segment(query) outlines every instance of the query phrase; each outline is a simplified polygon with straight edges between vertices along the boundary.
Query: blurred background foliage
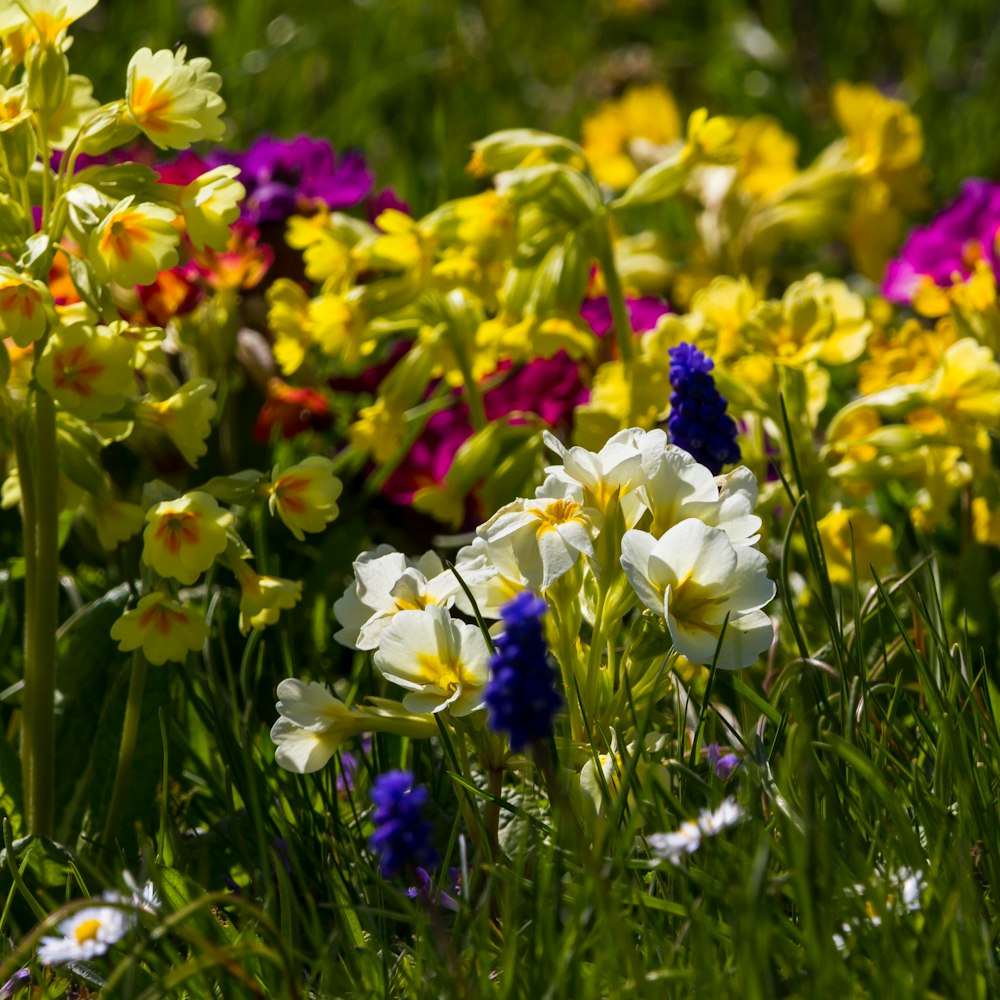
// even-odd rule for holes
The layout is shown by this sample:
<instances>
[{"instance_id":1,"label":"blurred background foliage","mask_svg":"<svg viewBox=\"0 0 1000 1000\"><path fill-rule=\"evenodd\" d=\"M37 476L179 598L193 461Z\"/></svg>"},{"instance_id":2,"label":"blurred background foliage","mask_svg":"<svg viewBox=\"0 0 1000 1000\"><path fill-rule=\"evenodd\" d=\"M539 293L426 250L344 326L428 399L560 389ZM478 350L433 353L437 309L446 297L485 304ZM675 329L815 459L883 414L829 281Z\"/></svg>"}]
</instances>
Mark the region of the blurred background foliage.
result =
<instances>
[{"instance_id":1,"label":"blurred background foliage","mask_svg":"<svg viewBox=\"0 0 1000 1000\"><path fill-rule=\"evenodd\" d=\"M719 113L772 115L801 141L800 165L837 134L829 111L829 85L838 80L867 81L909 102L923 121L936 205L951 198L963 176L1000 177L1000 142L996 142L1000 63L1000 11L993 0L634 0L478 0L334 0L313 4L263 0L155 0L106 0L78 25L74 68L93 77L100 100L117 97L124 85L125 66L135 47L187 45L191 53L209 56L223 77L231 145L242 146L264 131L285 137L301 132L329 137L337 148L358 147L368 156L381 183L393 185L422 214L438 200L467 193L476 185L464 172L470 142L500 128L524 125L578 137L581 119L632 81L663 81L686 113L702 104Z\"/></svg>"}]
</instances>

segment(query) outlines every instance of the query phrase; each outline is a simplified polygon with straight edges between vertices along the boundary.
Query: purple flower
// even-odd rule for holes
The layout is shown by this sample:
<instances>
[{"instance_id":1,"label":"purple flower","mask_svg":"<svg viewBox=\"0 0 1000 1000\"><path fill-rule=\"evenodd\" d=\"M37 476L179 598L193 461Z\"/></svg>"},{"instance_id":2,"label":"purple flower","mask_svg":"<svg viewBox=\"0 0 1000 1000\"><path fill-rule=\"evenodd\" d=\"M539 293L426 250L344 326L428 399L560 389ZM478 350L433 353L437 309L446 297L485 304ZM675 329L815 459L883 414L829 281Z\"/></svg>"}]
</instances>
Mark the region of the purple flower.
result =
<instances>
[{"instance_id":1,"label":"purple flower","mask_svg":"<svg viewBox=\"0 0 1000 1000\"><path fill-rule=\"evenodd\" d=\"M496 731L509 733L511 750L519 750L528 744L544 738L551 732L553 718L563 702L556 689L556 675L549 662L541 620L547 608L545 601L530 591L524 591L500 609L505 631L496 641L496 652L491 661L491 676L486 689L485 702L489 712L488 726Z\"/></svg>"},{"instance_id":2,"label":"purple flower","mask_svg":"<svg viewBox=\"0 0 1000 1000\"><path fill-rule=\"evenodd\" d=\"M720 754L721 749L718 743L712 743L705 748L706 757L717 778L725 781L736 768L740 766L740 758L731 751L725 754Z\"/></svg>"},{"instance_id":3,"label":"purple flower","mask_svg":"<svg viewBox=\"0 0 1000 1000\"><path fill-rule=\"evenodd\" d=\"M247 191L242 217L255 223L282 222L302 208L318 202L337 210L357 206L372 192L374 181L372 172L359 152L349 151L338 158L328 141L301 135L291 140L282 140L266 135L258 139L242 154L233 154L227 159L241 167L240 179Z\"/></svg>"},{"instance_id":4,"label":"purple flower","mask_svg":"<svg viewBox=\"0 0 1000 1000\"><path fill-rule=\"evenodd\" d=\"M670 361L670 380L673 391L670 400L671 410L667 423L670 442L684 449L714 474L718 474L724 465L740 461L740 450L736 441L738 429L732 418L726 413L727 401L719 392L710 373L715 363L691 343L682 343L668 350Z\"/></svg>"},{"instance_id":5,"label":"purple flower","mask_svg":"<svg viewBox=\"0 0 1000 1000\"><path fill-rule=\"evenodd\" d=\"M626 298L626 305L632 327L637 334L654 329L660 317L671 312L670 305L658 298L650 296L635 298ZM580 310L581 316L598 337L603 337L612 329L613 323L609 302L606 296L584 299Z\"/></svg>"},{"instance_id":6,"label":"purple flower","mask_svg":"<svg viewBox=\"0 0 1000 1000\"><path fill-rule=\"evenodd\" d=\"M20 968L0 989L0 1000L11 1000L23 989L31 985L31 974L29 968Z\"/></svg>"},{"instance_id":7,"label":"purple flower","mask_svg":"<svg viewBox=\"0 0 1000 1000\"><path fill-rule=\"evenodd\" d=\"M898 257L889 263L882 289L884 295L893 302L909 305L925 277L942 287L950 286L955 273L966 279L979 259L986 259L996 272L1000 263L996 243L997 232L1000 227L1000 184L972 177L963 182L957 199L926 226L912 230Z\"/></svg>"},{"instance_id":8,"label":"purple flower","mask_svg":"<svg viewBox=\"0 0 1000 1000\"><path fill-rule=\"evenodd\" d=\"M449 894L442 889L436 897L432 897L433 880L431 875L425 868L417 867L415 873L417 884L407 889L407 895L412 899L420 897L435 902L442 908L457 912L460 906L456 897L461 896L461 870L455 866L448 870L448 880L455 895Z\"/></svg>"},{"instance_id":9,"label":"purple flower","mask_svg":"<svg viewBox=\"0 0 1000 1000\"><path fill-rule=\"evenodd\" d=\"M383 874L390 879L409 869L434 867L437 859L436 853L430 841L432 829L422 813L428 797L426 788L416 784L413 775L408 771L396 770L379 775L370 794L376 808L373 818L374 830L369 840L369 847L378 856Z\"/></svg>"}]
</instances>

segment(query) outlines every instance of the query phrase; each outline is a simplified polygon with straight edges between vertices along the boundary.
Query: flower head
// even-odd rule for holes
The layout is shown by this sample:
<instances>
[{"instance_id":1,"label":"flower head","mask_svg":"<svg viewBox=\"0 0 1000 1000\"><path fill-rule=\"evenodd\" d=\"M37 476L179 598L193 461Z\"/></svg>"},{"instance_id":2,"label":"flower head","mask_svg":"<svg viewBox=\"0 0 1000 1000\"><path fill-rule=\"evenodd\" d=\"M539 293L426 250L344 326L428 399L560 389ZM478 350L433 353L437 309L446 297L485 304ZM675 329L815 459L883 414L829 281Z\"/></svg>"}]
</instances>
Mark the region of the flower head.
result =
<instances>
[{"instance_id":1,"label":"flower head","mask_svg":"<svg viewBox=\"0 0 1000 1000\"><path fill-rule=\"evenodd\" d=\"M54 965L77 961L85 961L104 954L128 932L132 923L131 915L127 910L111 905L100 905L81 909L58 925L59 937L42 937L38 949L38 960L45 965ZM105 903L117 902L120 898L114 892L105 895Z\"/></svg>"},{"instance_id":2,"label":"flower head","mask_svg":"<svg viewBox=\"0 0 1000 1000\"><path fill-rule=\"evenodd\" d=\"M207 452L206 440L211 430L211 421L218 409L213 397L216 386L212 379L196 378L182 385L173 395L162 401L144 400L137 408L137 416L158 427L167 435L189 465L196 466L200 457Z\"/></svg>"},{"instance_id":3,"label":"flower head","mask_svg":"<svg viewBox=\"0 0 1000 1000\"><path fill-rule=\"evenodd\" d=\"M670 379L673 390L668 428L671 442L686 450L715 474L719 473L724 465L740 461L740 450L736 440L738 432L735 422L726 412L727 402L717 389L710 373L715 363L692 344L682 343L668 351L671 360Z\"/></svg>"},{"instance_id":4,"label":"flower head","mask_svg":"<svg viewBox=\"0 0 1000 1000\"><path fill-rule=\"evenodd\" d=\"M650 835L645 839L655 859L668 861L673 864L678 864L685 854L694 853L700 846L703 838L715 836L741 821L745 815L743 809L733 797L727 797L715 811L702 810L697 820L690 820L683 822L677 831Z\"/></svg>"},{"instance_id":5,"label":"flower head","mask_svg":"<svg viewBox=\"0 0 1000 1000\"><path fill-rule=\"evenodd\" d=\"M217 141L222 138L226 127L220 118L226 106L218 93L222 78L210 70L210 61L204 58L186 59L186 47L180 46L176 51L160 50L154 54L148 47L135 52L128 66L126 96L129 113L136 126L158 147L182 149L201 139Z\"/></svg>"},{"instance_id":6,"label":"flower head","mask_svg":"<svg viewBox=\"0 0 1000 1000\"><path fill-rule=\"evenodd\" d=\"M399 770L385 773L377 778L372 789L371 796L376 808L373 817L374 830L369 841L370 848L378 856L383 875L392 878L408 869L419 867L430 868L436 864L437 856L431 842L431 826L422 814L428 798L426 788L416 784L412 773Z\"/></svg>"},{"instance_id":7,"label":"flower head","mask_svg":"<svg viewBox=\"0 0 1000 1000\"><path fill-rule=\"evenodd\" d=\"M466 716L482 707L488 674L489 652L479 628L452 619L445 608L433 605L423 610L400 611L381 635L379 648L374 657L375 666L387 679L410 691L403 700L403 707L412 712L438 712L447 709L455 716Z\"/></svg>"},{"instance_id":8,"label":"flower head","mask_svg":"<svg viewBox=\"0 0 1000 1000\"><path fill-rule=\"evenodd\" d=\"M241 591L239 626L241 633L246 634L252 629L259 630L277 622L281 611L293 608L301 598L302 582L260 575L240 559L234 567Z\"/></svg>"},{"instance_id":9,"label":"flower head","mask_svg":"<svg viewBox=\"0 0 1000 1000\"><path fill-rule=\"evenodd\" d=\"M304 532L319 532L339 515L339 508L336 502L342 492L343 484L333 473L334 465L329 459L321 456L312 456L280 473L275 468L270 489L269 505L272 514L276 513L299 541L304 540Z\"/></svg>"},{"instance_id":10,"label":"flower head","mask_svg":"<svg viewBox=\"0 0 1000 1000\"><path fill-rule=\"evenodd\" d=\"M245 194L245 188L235 179L239 172L235 165L222 165L200 176L184 187L180 194L180 205L183 212L187 234L198 251L208 247L220 252L226 248L231 236L231 225L237 221L240 213L239 204Z\"/></svg>"},{"instance_id":11,"label":"flower head","mask_svg":"<svg viewBox=\"0 0 1000 1000\"><path fill-rule=\"evenodd\" d=\"M135 608L124 613L112 626L110 636L119 643L120 651L129 651L141 648L145 657L151 664L160 665L167 661L184 662L189 652L200 651L209 634L209 627L201 614L180 604L164 592L157 590L141 598Z\"/></svg>"},{"instance_id":12,"label":"flower head","mask_svg":"<svg viewBox=\"0 0 1000 1000\"><path fill-rule=\"evenodd\" d=\"M51 298L45 285L10 268L0 266L0 336L11 338L18 347L25 348L44 334L48 324L46 305L50 304Z\"/></svg>"},{"instance_id":13,"label":"flower head","mask_svg":"<svg viewBox=\"0 0 1000 1000\"><path fill-rule=\"evenodd\" d=\"M275 427L279 429L282 437L288 440L309 429L320 431L328 430L334 420L328 400L320 391L310 387L296 387L275 376L267 381L267 398L258 415L253 431L254 437L260 444L267 444Z\"/></svg>"},{"instance_id":14,"label":"flower head","mask_svg":"<svg viewBox=\"0 0 1000 1000\"><path fill-rule=\"evenodd\" d=\"M122 286L144 285L153 283L160 271L168 270L178 263L177 247L181 236L172 224L177 214L170 209L153 203L135 203L135 196L129 196L113 208L93 232L90 240L89 257L102 280L110 280Z\"/></svg>"},{"instance_id":15,"label":"flower head","mask_svg":"<svg viewBox=\"0 0 1000 1000\"><path fill-rule=\"evenodd\" d=\"M547 608L545 601L525 590L501 609L505 632L496 640L496 653L490 661L492 675L486 690L485 702L489 712L489 726L494 730L509 733L511 749L516 751L528 744L543 738L551 732L553 717L563 702L556 690L556 675L548 659L541 619Z\"/></svg>"},{"instance_id":16,"label":"flower head","mask_svg":"<svg viewBox=\"0 0 1000 1000\"><path fill-rule=\"evenodd\" d=\"M161 576L174 578L186 585L192 585L201 574L209 569L227 545L227 531L233 521L233 515L220 507L214 497L204 492L193 491L175 500L165 501L155 505L146 514L147 527L144 532L143 561Z\"/></svg>"}]
</instances>

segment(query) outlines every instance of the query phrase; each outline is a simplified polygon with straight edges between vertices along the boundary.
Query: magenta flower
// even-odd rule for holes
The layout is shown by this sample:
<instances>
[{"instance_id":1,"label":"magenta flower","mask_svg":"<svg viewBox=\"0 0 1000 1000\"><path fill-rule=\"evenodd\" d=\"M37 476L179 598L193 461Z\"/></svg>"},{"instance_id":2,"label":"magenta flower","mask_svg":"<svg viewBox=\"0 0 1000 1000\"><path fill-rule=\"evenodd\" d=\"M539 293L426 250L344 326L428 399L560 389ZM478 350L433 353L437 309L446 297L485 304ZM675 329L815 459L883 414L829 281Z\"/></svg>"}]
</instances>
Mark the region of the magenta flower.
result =
<instances>
[{"instance_id":1,"label":"magenta flower","mask_svg":"<svg viewBox=\"0 0 1000 1000\"><path fill-rule=\"evenodd\" d=\"M669 304L658 298L650 296L635 298L626 298L626 304L633 330L637 333L645 332L653 329L661 316L671 312ZM610 306L606 296L584 299L580 312L581 316L598 337L603 337L611 331L613 323Z\"/></svg>"},{"instance_id":2,"label":"magenta flower","mask_svg":"<svg viewBox=\"0 0 1000 1000\"><path fill-rule=\"evenodd\" d=\"M927 225L912 230L898 257L889 263L882 288L885 297L900 304L911 303L922 281L928 277L941 287L949 287L956 272L964 279L971 274L978 260L986 259L996 272L1000 263L996 243L997 232L1000 227L1000 184L971 177L963 182L957 199Z\"/></svg>"}]
</instances>

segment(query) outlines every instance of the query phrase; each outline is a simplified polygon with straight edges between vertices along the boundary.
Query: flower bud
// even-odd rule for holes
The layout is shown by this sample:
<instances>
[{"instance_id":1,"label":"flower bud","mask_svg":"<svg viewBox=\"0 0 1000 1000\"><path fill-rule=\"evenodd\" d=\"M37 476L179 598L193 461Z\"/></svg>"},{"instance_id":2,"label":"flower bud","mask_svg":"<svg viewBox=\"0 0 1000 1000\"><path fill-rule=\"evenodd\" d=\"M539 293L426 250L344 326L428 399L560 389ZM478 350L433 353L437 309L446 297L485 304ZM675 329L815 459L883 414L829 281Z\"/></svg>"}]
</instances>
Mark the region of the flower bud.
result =
<instances>
[{"instance_id":1,"label":"flower bud","mask_svg":"<svg viewBox=\"0 0 1000 1000\"><path fill-rule=\"evenodd\" d=\"M37 156L37 142L31 124L31 111L25 110L15 117L0 124L0 143L11 175L16 178L26 178Z\"/></svg>"},{"instance_id":2,"label":"flower bud","mask_svg":"<svg viewBox=\"0 0 1000 1000\"><path fill-rule=\"evenodd\" d=\"M50 44L35 47L29 52L26 64L27 106L36 111L45 118L51 116L62 104L66 93L69 70L67 57L55 46Z\"/></svg>"}]
</instances>

